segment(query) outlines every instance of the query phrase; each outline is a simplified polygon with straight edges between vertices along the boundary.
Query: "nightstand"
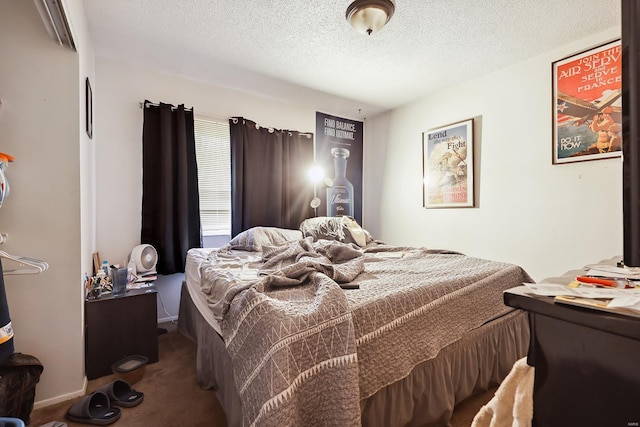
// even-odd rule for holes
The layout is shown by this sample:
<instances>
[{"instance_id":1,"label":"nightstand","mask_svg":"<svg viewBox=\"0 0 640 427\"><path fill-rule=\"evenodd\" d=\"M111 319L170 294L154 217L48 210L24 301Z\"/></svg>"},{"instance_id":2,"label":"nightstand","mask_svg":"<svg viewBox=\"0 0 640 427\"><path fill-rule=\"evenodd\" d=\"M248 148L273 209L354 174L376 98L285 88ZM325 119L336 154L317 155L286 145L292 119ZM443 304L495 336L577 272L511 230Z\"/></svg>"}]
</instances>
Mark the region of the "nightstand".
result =
<instances>
[{"instance_id":1,"label":"nightstand","mask_svg":"<svg viewBox=\"0 0 640 427\"><path fill-rule=\"evenodd\" d=\"M123 358L134 355L140 355L148 358L148 363L156 363L158 359L157 292L154 286L142 289L130 290L121 296L104 295L98 299L85 301L85 365L87 378L91 380L103 376L112 374L111 366Z\"/></svg>"},{"instance_id":2,"label":"nightstand","mask_svg":"<svg viewBox=\"0 0 640 427\"><path fill-rule=\"evenodd\" d=\"M553 298L527 294L525 285L504 291L504 301L506 305L527 311L530 325L530 344L527 363L535 368L533 401L534 409L533 427L573 426L638 426L640 422L640 318L608 313L590 309L554 303Z\"/></svg>"}]
</instances>

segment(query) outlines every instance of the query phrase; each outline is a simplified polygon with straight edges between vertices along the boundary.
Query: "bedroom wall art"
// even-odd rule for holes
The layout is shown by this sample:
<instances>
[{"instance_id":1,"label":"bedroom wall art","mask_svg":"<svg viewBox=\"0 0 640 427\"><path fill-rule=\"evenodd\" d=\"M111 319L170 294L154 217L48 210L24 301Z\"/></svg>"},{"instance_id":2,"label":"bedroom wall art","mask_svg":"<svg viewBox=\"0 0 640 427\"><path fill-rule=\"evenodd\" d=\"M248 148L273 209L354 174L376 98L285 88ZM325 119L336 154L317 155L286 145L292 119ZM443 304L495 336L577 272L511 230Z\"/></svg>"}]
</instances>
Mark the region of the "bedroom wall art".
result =
<instances>
[{"instance_id":1,"label":"bedroom wall art","mask_svg":"<svg viewBox=\"0 0 640 427\"><path fill-rule=\"evenodd\" d=\"M86 81L86 132L89 138L92 139L93 133L93 125L92 94L92 90L89 78L87 76Z\"/></svg>"},{"instance_id":2,"label":"bedroom wall art","mask_svg":"<svg viewBox=\"0 0 640 427\"><path fill-rule=\"evenodd\" d=\"M474 207L474 199L473 118L436 128L423 132L423 207L430 208Z\"/></svg>"},{"instance_id":3,"label":"bedroom wall art","mask_svg":"<svg viewBox=\"0 0 640 427\"><path fill-rule=\"evenodd\" d=\"M363 122L334 116L316 111L316 131L315 162L323 169L325 177L325 183L320 183L317 194L320 199L320 204L317 208L318 215L325 216L337 216L346 215L355 218L358 223L362 223L362 182L363 160Z\"/></svg>"},{"instance_id":4,"label":"bedroom wall art","mask_svg":"<svg viewBox=\"0 0 640 427\"><path fill-rule=\"evenodd\" d=\"M553 116L553 164L619 157L622 151L622 123L621 119L622 101L622 56L621 43L619 39L564 58L552 64L553 98L554 111Z\"/></svg>"}]
</instances>

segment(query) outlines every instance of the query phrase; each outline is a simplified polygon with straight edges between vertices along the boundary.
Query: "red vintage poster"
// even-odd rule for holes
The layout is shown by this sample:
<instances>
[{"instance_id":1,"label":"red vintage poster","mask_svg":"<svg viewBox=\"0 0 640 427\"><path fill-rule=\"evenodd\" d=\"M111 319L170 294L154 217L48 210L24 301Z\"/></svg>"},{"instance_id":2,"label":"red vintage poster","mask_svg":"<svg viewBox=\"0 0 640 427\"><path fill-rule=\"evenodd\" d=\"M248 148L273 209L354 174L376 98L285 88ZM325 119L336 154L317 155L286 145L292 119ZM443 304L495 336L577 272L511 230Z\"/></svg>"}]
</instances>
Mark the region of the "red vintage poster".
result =
<instances>
[{"instance_id":1,"label":"red vintage poster","mask_svg":"<svg viewBox=\"0 0 640 427\"><path fill-rule=\"evenodd\" d=\"M555 108L553 120L553 164L616 157L620 156L622 148L621 101L622 85L622 55L620 39L554 62L552 67L554 103Z\"/></svg>"}]
</instances>

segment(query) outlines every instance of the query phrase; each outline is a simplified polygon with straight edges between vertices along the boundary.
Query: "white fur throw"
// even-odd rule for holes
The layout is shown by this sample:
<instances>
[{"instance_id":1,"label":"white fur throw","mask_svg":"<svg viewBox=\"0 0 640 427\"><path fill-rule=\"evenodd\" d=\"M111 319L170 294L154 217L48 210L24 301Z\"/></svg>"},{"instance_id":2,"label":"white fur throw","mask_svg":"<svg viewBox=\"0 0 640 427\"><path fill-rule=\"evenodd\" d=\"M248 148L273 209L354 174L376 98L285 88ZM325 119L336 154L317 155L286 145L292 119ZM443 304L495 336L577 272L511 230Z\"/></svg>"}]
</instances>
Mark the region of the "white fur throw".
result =
<instances>
[{"instance_id":1,"label":"white fur throw","mask_svg":"<svg viewBox=\"0 0 640 427\"><path fill-rule=\"evenodd\" d=\"M485 405L480 410L476 415L472 423L472 427L529 427L532 425L533 409L533 394L534 368L528 365L527 366L526 357L517 361L510 372L501 384L492 399Z\"/></svg>"}]
</instances>

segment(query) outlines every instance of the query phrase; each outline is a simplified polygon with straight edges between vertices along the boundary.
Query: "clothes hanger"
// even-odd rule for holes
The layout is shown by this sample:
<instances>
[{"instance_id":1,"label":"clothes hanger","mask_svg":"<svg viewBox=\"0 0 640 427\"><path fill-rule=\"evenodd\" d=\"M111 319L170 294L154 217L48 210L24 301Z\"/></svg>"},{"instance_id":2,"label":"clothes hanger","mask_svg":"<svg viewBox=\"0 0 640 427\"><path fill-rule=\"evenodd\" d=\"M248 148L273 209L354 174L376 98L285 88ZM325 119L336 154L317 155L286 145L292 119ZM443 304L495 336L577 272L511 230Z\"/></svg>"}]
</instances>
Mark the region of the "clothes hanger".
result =
<instances>
[{"instance_id":1,"label":"clothes hanger","mask_svg":"<svg viewBox=\"0 0 640 427\"><path fill-rule=\"evenodd\" d=\"M44 261L32 258L12 255L4 251L0 251L0 257L12 260L18 263L22 266L26 266L26 268L22 268L10 270L4 270L4 274L8 275L27 274L38 274L48 269L49 265Z\"/></svg>"},{"instance_id":2,"label":"clothes hanger","mask_svg":"<svg viewBox=\"0 0 640 427\"><path fill-rule=\"evenodd\" d=\"M48 269L49 265L45 262L37 259L19 256L15 256L7 253L3 251L0 251L0 257L12 260L20 264L21 268L6 270L3 271L5 275L32 274L38 274Z\"/></svg>"},{"instance_id":3,"label":"clothes hanger","mask_svg":"<svg viewBox=\"0 0 640 427\"><path fill-rule=\"evenodd\" d=\"M4 270L3 273L8 275L17 274L38 274L48 269L48 264L41 260L27 257L12 255L4 251L0 251L0 257L12 260L18 263L22 267L27 267L10 270ZM15 161L14 157L6 153L0 152L0 208L2 203L9 193L9 185L4 172L8 164L9 163ZM0 244L4 243L7 237L3 232L0 236Z\"/></svg>"}]
</instances>

